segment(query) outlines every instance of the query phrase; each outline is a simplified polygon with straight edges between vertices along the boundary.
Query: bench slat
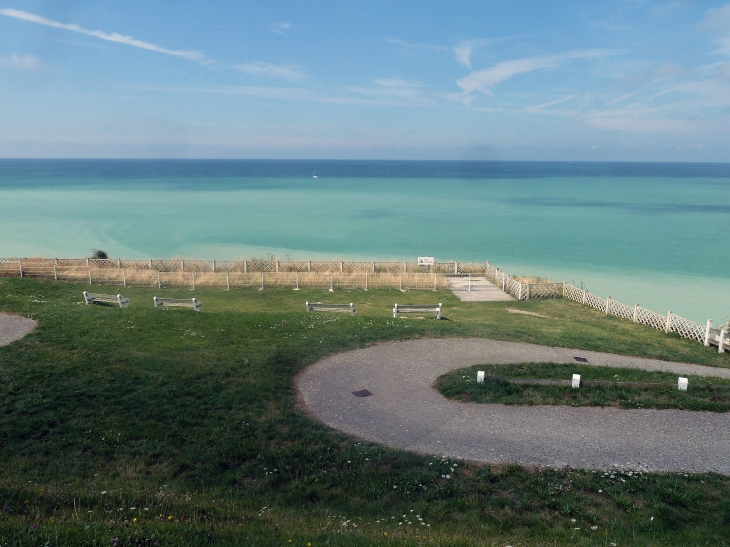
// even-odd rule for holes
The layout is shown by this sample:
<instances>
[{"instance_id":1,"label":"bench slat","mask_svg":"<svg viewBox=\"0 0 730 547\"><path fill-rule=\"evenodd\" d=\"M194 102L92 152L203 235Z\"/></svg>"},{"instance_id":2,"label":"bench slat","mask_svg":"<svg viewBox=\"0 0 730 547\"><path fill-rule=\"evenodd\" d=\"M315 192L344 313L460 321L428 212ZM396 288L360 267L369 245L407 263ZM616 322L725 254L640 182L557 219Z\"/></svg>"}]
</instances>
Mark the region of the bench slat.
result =
<instances>
[{"instance_id":1,"label":"bench slat","mask_svg":"<svg viewBox=\"0 0 730 547\"><path fill-rule=\"evenodd\" d=\"M118 304L122 308L128 308L130 302L129 298L125 298L120 295L114 295L90 293L84 290L83 294L84 298L86 304L89 305L95 302L106 303Z\"/></svg>"},{"instance_id":2,"label":"bench slat","mask_svg":"<svg viewBox=\"0 0 730 547\"><path fill-rule=\"evenodd\" d=\"M169 306L174 307L192 307L195 311L200 312L201 308L201 304L196 298L188 299L162 298L155 297L153 299L155 307Z\"/></svg>"}]
</instances>

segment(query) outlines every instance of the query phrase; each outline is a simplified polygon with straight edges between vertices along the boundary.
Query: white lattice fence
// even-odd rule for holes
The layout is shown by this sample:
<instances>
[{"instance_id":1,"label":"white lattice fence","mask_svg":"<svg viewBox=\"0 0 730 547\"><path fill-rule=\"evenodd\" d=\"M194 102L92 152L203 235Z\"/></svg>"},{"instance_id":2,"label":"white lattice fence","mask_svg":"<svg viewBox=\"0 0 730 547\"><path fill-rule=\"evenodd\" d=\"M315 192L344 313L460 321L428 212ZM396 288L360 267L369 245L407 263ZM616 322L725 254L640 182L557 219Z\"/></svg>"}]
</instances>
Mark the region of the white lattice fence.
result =
<instances>
[{"instance_id":1,"label":"white lattice fence","mask_svg":"<svg viewBox=\"0 0 730 547\"><path fill-rule=\"evenodd\" d=\"M458 269L458 273L468 273L484 275L485 271L485 262L457 262Z\"/></svg>"},{"instance_id":2,"label":"white lattice fence","mask_svg":"<svg viewBox=\"0 0 730 547\"><path fill-rule=\"evenodd\" d=\"M637 307L637 321L638 323L650 326L658 330L664 330L666 325L666 317L640 307Z\"/></svg>"},{"instance_id":3,"label":"white lattice fence","mask_svg":"<svg viewBox=\"0 0 730 547\"><path fill-rule=\"evenodd\" d=\"M634 321L633 320L635 308L614 300L611 300L610 304L609 313L615 316L625 319Z\"/></svg>"},{"instance_id":4,"label":"white lattice fence","mask_svg":"<svg viewBox=\"0 0 730 547\"><path fill-rule=\"evenodd\" d=\"M675 333L684 338L691 339L704 344L705 326L699 324L677 315L671 314L670 330Z\"/></svg>"},{"instance_id":5,"label":"white lattice fence","mask_svg":"<svg viewBox=\"0 0 730 547\"><path fill-rule=\"evenodd\" d=\"M584 290L576 287L570 284L565 284L565 290L564 297L574 301L582 303L583 299Z\"/></svg>"},{"instance_id":6,"label":"white lattice fence","mask_svg":"<svg viewBox=\"0 0 730 547\"><path fill-rule=\"evenodd\" d=\"M584 302L584 304L599 310L604 312L606 308L606 300L591 293L587 293Z\"/></svg>"}]
</instances>

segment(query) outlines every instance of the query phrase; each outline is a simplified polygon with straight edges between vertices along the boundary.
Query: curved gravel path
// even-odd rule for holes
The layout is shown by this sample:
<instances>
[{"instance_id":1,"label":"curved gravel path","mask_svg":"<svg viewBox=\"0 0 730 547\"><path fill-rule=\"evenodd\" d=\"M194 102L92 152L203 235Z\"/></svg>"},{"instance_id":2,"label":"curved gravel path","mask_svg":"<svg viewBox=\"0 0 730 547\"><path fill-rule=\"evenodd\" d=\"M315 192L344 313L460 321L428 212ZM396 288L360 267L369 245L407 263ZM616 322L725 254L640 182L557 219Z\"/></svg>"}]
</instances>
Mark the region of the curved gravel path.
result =
<instances>
[{"instance_id":1,"label":"curved gravel path","mask_svg":"<svg viewBox=\"0 0 730 547\"><path fill-rule=\"evenodd\" d=\"M24 337L35 329L37 325L33 320L27 318L0 313L0 346L4 346Z\"/></svg>"},{"instance_id":2,"label":"curved gravel path","mask_svg":"<svg viewBox=\"0 0 730 547\"><path fill-rule=\"evenodd\" d=\"M337 429L364 439L397 448L464 459L496 463L512 462L543 466L605 469L613 467L659 471L715 472L730 475L730 414L668 410L625 410L610 408L551 406L526 406L460 403L443 398L432 386L437 377L449 371L474 364L502 364L526 362L575 363L575 356L586 357L591 365L636 368L730 378L730 370L586 351L480 339L438 339L397 342L346 352L323 359L306 368L297 378L300 400L306 409L318 419ZM371 396L355 397L353 391L370 390Z\"/></svg>"}]
</instances>

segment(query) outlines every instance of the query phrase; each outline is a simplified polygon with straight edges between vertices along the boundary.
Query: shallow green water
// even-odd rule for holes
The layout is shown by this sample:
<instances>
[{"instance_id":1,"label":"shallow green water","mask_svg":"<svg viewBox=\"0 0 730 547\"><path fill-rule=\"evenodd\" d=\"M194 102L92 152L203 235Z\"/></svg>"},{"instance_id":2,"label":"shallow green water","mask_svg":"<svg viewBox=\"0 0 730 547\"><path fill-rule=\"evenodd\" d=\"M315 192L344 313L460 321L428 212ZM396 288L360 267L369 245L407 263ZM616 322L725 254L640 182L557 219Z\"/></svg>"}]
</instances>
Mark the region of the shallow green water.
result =
<instances>
[{"instance_id":1,"label":"shallow green water","mask_svg":"<svg viewBox=\"0 0 730 547\"><path fill-rule=\"evenodd\" d=\"M93 248L104 249L114 258L174 257L231 259L272 254L279 258L414 259L420 255L436 256L437 260L488 261L513 274L542 276L582 284L594 293L664 313L669 310L703 323L710 316L717 323L730 318L730 258L726 243L730 228L730 166L710 166L705 170L677 168L674 176L671 164L497 164L460 164L456 162L106 162L57 162L0 160L0 256L87 256ZM320 178L310 176L314 165Z\"/></svg>"}]
</instances>

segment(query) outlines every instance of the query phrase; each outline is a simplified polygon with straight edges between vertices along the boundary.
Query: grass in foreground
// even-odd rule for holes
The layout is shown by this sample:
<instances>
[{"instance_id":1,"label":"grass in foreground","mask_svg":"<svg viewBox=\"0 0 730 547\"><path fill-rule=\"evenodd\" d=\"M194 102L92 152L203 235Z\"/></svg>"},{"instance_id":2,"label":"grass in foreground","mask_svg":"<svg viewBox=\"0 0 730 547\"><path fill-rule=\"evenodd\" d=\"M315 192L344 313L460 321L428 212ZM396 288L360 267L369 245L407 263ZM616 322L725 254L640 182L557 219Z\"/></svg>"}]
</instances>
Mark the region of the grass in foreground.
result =
<instances>
[{"instance_id":1,"label":"grass in foreground","mask_svg":"<svg viewBox=\"0 0 730 547\"><path fill-rule=\"evenodd\" d=\"M315 422L298 408L292 380L301 369L327 354L385 341L423 337L478 336L685 361L727 368L730 358L696 344L614 319L569 302L461 303L449 293L381 291L194 291L204 310L153 309L151 296L191 297L190 290L125 289L132 301L129 309L81 304L83 286L17 278L0 284L0 309L37 319L40 328L28 337L0 350L0 545L425 545L722 545L730 542L730 479L719 475L635 474L480 465L401 452L349 438ZM411 317L393 320L390 309L394 303L444 303L445 322ZM304 301L356 302L357 316L304 313ZM508 306L541 313L545 318L507 313Z\"/></svg>"},{"instance_id":2,"label":"grass in foreground","mask_svg":"<svg viewBox=\"0 0 730 547\"><path fill-rule=\"evenodd\" d=\"M445 374L437 380L436 387L445 397L466 402L532 405L607 406L628 409L644 408L726 412L730 411L730 380L695 376L689 376L690 387L688 391L679 391L676 386L678 375L673 373L653 372L635 369L621 369L583 365L548 363L525 363L517 365L476 365ZM517 385L504 382L486 382L479 385L476 380L478 370L484 370L487 377L504 378L557 379L569 380L573 373L580 374L582 380L593 380L627 382L662 383L673 384L674 387L654 389L582 386L578 389L559 386L539 386ZM728 389L715 390L708 388L708 384L728 386Z\"/></svg>"}]
</instances>

